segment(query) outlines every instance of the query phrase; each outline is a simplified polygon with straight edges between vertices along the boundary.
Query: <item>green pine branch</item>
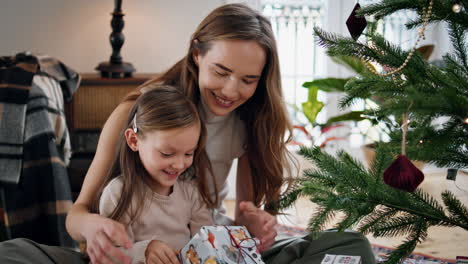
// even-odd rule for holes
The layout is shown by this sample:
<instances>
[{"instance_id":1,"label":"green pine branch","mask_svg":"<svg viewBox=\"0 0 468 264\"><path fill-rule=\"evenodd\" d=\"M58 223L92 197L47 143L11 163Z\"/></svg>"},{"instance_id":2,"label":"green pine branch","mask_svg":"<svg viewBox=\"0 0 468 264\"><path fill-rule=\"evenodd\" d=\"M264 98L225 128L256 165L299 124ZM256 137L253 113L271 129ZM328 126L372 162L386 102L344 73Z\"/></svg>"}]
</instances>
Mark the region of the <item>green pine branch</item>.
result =
<instances>
[{"instance_id":1,"label":"green pine branch","mask_svg":"<svg viewBox=\"0 0 468 264\"><path fill-rule=\"evenodd\" d=\"M341 56L337 57L331 57L332 60L336 63L343 66L353 72L360 74L367 72L368 72L368 70L365 65L365 64L362 60L349 56Z\"/></svg>"},{"instance_id":2,"label":"green pine branch","mask_svg":"<svg viewBox=\"0 0 468 264\"><path fill-rule=\"evenodd\" d=\"M466 28L463 28L460 24L450 23L449 26L450 30L449 31L449 35L454 47L456 56L463 67L465 71L468 71L468 64L467 60L468 48L466 44L465 37L465 32Z\"/></svg>"},{"instance_id":3,"label":"green pine branch","mask_svg":"<svg viewBox=\"0 0 468 264\"><path fill-rule=\"evenodd\" d=\"M335 214L335 213L330 205L329 207L322 207L320 208L312 215L311 220L313 219L313 221L309 222L308 228L312 237L317 238L320 234L319 230L320 231L324 229L326 224L332 219L334 218Z\"/></svg>"},{"instance_id":4,"label":"green pine branch","mask_svg":"<svg viewBox=\"0 0 468 264\"><path fill-rule=\"evenodd\" d=\"M424 0L382 0L381 2L374 4L363 6L357 14L367 16L374 15L376 19L380 19L402 10L410 10L415 11L419 14L421 14L424 8L428 8L428 1ZM468 16L467 12L453 13L452 8L454 1L450 0L434 0L433 2L432 15L429 20L430 23L446 21L447 22L452 22L460 25L467 29L468 25ZM410 28L420 25L423 21L419 20L407 25ZM464 0L461 3L466 7L468 1Z\"/></svg>"},{"instance_id":5,"label":"green pine branch","mask_svg":"<svg viewBox=\"0 0 468 264\"><path fill-rule=\"evenodd\" d=\"M335 227L341 230L352 228L364 233L371 233L375 236L389 236L406 235L406 241L395 250L389 257L387 263L394 263L413 251L417 243L424 241L427 236L427 229L432 226L458 226L468 231L468 211L454 195L446 191L442 195L444 199L444 206L430 195L419 189L413 193L409 193L392 188L384 183L382 177L383 172L392 161L393 153L391 146L383 144L377 146L376 158L368 169L345 152L339 152L336 157L326 153L322 152L320 148L301 148L300 153L307 159L312 160L318 169L306 171L296 187L291 193L284 196L280 203L283 208L291 206L293 200L300 196L308 197L312 201L318 205L318 211L310 218L309 227L311 233L316 234L335 218L336 213L340 212L346 216L340 219Z\"/></svg>"},{"instance_id":6,"label":"green pine branch","mask_svg":"<svg viewBox=\"0 0 468 264\"><path fill-rule=\"evenodd\" d=\"M389 256L387 260L383 263L393 264L396 263L400 263L402 259L410 254L414 250L418 243L422 242L427 236L427 232L428 226L425 220L421 218L415 225L415 227L410 233L406 241L395 249Z\"/></svg>"},{"instance_id":7,"label":"green pine branch","mask_svg":"<svg viewBox=\"0 0 468 264\"><path fill-rule=\"evenodd\" d=\"M344 97L340 100L340 107L344 108L348 107L361 100L370 98L374 96L381 98L384 98L402 95L404 91L402 87L397 86L390 78L383 78L379 76L368 74L370 75L362 76L352 79L346 83L345 88L346 93Z\"/></svg>"},{"instance_id":8,"label":"green pine branch","mask_svg":"<svg viewBox=\"0 0 468 264\"><path fill-rule=\"evenodd\" d=\"M420 221L421 217L412 215L407 213L405 214L401 214L401 216L395 216L390 218L384 219L378 223L376 223L372 229L374 237L391 237L402 236L406 235L416 228Z\"/></svg>"},{"instance_id":9,"label":"green pine branch","mask_svg":"<svg viewBox=\"0 0 468 264\"><path fill-rule=\"evenodd\" d=\"M444 202L447 206L448 210L453 218L454 219L463 223L467 225L468 225L468 211L467 207L462 204L451 192L446 191L442 193L442 197Z\"/></svg>"},{"instance_id":10,"label":"green pine branch","mask_svg":"<svg viewBox=\"0 0 468 264\"><path fill-rule=\"evenodd\" d=\"M399 211L395 208L391 208L382 206L382 207L375 210L373 214L365 216L365 217L359 224L358 228L362 234L367 234L375 231L375 226L386 219L388 219L394 217Z\"/></svg>"}]
</instances>

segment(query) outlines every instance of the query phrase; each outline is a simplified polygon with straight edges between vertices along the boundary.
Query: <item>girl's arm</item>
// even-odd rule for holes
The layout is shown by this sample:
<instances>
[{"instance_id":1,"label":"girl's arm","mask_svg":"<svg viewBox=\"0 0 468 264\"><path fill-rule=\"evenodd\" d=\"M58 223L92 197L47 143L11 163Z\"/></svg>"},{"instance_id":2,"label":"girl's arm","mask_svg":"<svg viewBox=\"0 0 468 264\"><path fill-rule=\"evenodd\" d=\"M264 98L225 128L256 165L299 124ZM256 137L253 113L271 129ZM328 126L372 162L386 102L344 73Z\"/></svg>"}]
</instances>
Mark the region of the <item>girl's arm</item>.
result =
<instances>
[{"instance_id":1,"label":"girl's arm","mask_svg":"<svg viewBox=\"0 0 468 264\"><path fill-rule=\"evenodd\" d=\"M121 196L122 182L117 179L110 183L104 190L100 199L99 206L99 212L101 216L105 217L109 217L113 211L116 207ZM130 240L133 241L133 245L130 249L126 250L122 247L118 247L118 249L131 258L131 263L134 264L146 263L145 256L145 252L152 239L135 242L132 226L127 226L126 231ZM130 219L125 213L120 221L124 223L128 223Z\"/></svg>"},{"instance_id":2,"label":"girl's arm","mask_svg":"<svg viewBox=\"0 0 468 264\"><path fill-rule=\"evenodd\" d=\"M199 231L201 227L205 226L209 226L214 225L211 211L207 207L204 201L203 201L195 184L189 184L192 192L192 201L193 203L191 213L191 217L189 225L192 238Z\"/></svg>"},{"instance_id":3,"label":"girl's arm","mask_svg":"<svg viewBox=\"0 0 468 264\"><path fill-rule=\"evenodd\" d=\"M277 223L276 218L267 212L255 206L253 202L254 198L254 188L252 180L252 176L247 153L240 157L238 161L236 191L236 197L235 220L236 224L246 226L250 233L261 241L258 248L261 252L266 250L274 243L277 233L275 228L274 228Z\"/></svg>"},{"instance_id":4,"label":"girl's arm","mask_svg":"<svg viewBox=\"0 0 468 264\"><path fill-rule=\"evenodd\" d=\"M87 173L82 186L79 196L69 212L66 221L66 228L70 235L77 241L86 241L88 254L97 256L97 260L106 264L110 260L104 252L123 261L124 263L128 263L128 258L119 251L112 243L108 237L112 237L114 241L121 245L131 247L131 242L129 239L124 227L119 223L99 215L90 213L90 209L99 188L103 183L105 177L110 169L117 150L118 141L120 132L124 127L133 102L123 102L112 113L106 122L101 133L95 156Z\"/></svg>"}]
</instances>

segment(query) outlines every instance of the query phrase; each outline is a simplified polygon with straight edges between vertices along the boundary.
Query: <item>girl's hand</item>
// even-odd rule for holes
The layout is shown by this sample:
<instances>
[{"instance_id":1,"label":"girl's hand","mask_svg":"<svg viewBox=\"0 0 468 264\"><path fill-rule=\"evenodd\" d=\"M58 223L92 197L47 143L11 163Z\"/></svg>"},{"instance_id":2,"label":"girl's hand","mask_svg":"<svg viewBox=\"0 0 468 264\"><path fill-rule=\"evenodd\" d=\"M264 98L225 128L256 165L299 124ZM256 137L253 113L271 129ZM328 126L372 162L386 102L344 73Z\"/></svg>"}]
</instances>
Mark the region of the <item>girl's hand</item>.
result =
<instances>
[{"instance_id":1,"label":"girl's hand","mask_svg":"<svg viewBox=\"0 0 468 264\"><path fill-rule=\"evenodd\" d=\"M115 246L121 246L127 249L133 246L130 240L123 224L102 216L93 213L88 220L86 225L83 226L83 231L82 235L86 238L86 250L93 264L111 264L113 263L112 259L118 260L123 263L127 264L131 263L131 259Z\"/></svg>"},{"instance_id":2,"label":"girl's hand","mask_svg":"<svg viewBox=\"0 0 468 264\"><path fill-rule=\"evenodd\" d=\"M252 236L257 237L260 241L260 245L256 246L260 252L262 252L268 249L275 241L277 233L275 227L277 223L276 218L267 212L261 209L256 207L252 202L247 202L243 201L239 203L239 210L238 223L243 225L247 227Z\"/></svg>"},{"instance_id":3,"label":"girl's hand","mask_svg":"<svg viewBox=\"0 0 468 264\"><path fill-rule=\"evenodd\" d=\"M161 241L157 240L152 240L148 245L148 246L145 252L146 259L146 263L149 264L180 264L180 263L177 257L178 251L168 246L168 245Z\"/></svg>"}]
</instances>

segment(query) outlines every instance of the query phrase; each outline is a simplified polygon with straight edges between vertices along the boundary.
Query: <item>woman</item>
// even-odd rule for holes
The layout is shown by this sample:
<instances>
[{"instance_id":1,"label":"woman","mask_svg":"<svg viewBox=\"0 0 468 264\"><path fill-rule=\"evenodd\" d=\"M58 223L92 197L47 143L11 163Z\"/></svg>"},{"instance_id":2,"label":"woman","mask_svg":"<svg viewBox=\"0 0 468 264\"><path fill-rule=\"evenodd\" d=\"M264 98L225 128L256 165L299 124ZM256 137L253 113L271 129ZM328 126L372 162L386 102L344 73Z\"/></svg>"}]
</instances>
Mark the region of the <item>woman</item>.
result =
<instances>
[{"instance_id":1,"label":"woman","mask_svg":"<svg viewBox=\"0 0 468 264\"><path fill-rule=\"evenodd\" d=\"M236 196L235 224L246 226L253 235L260 239L259 251L265 251L274 243L276 235L275 203L280 195L281 188L285 183L284 174L291 175L290 157L286 147L287 140L286 135L291 135L291 128L282 97L279 65L276 44L269 21L251 8L241 4L228 4L213 10L201 23L192 36L187 55L160 77L152 81L182 87L186 95L197 105L207 129L207 144L206 149L212 166L213 180L208 186L215 199L219 193L219 202L226 197L226 179L233 160L238 157ZM110 263L113 257L125 263L131 260L113 245L120 245L128 248L132 246L123 225L97 214L91 213L90 208L96 194L111 166L119 135L116 131L121 131L134 101L143 90L128 96L126 100L117 107L104 125L94 159L86 176L79 196L67 217L67 229L73 238L87 243L87 251L93 263ZM355 252L361 255L371 255L368 242L361 237L346 240L347 245L354 243L351 250L337 251L344 255ZM230 223L224 216L224 210L218 202L218 208L213 211L213 217L216 223L223 224ZM326 241L334 249L342 248L341 241ZM269 260L274 261L273 255L279 249L275 248L266 252ZM324 256L328 249L312 245L320 251L315 255ZM298 249L294 243L284 242L289 246ZM320 239L314 241L319 244L323 244ZM265 209L259 209L263 204Z\"/></svg>"},{"instance_id":2,"label":"woman","mask_svg":"<svg viewBox=\"0 0 468 264\"><path fill-rule=\"evenodd\" d=\"M235 4L218 7L203 20L192 36L188 52L186 56L159 78L153 81L183 87L185 93L200 109L208 130L207 149L216 182L211 185L214 194L218 190L220 202L226 197L226 180L230 166L235 158L239 158L237 172L238 178L236 215L235 224L244 225L261 240L260 250L266 250L274 241L276 220L273 216L273 211L265 211L257 208L267 201L276 201L280 193L280 188L283 183L283 169L289 170L285 134L291 128L283 102L277 50L276 45L269 21L247 6ZM67 219L67 229L74 239L87 242L88 251L93 261L107 255L111 255L126 259L120 252L113 247L113 243L124 245L129 243L122 226L106 218L90 213L89 208L97 189L101 184L111 165L118 135L123 126L137 93L116 108L103 128L95 157L86 176L81 192ZM224 210L220 208L213 213L216 223L229 223L223 216Z\"/></svg>"}]
</instances>

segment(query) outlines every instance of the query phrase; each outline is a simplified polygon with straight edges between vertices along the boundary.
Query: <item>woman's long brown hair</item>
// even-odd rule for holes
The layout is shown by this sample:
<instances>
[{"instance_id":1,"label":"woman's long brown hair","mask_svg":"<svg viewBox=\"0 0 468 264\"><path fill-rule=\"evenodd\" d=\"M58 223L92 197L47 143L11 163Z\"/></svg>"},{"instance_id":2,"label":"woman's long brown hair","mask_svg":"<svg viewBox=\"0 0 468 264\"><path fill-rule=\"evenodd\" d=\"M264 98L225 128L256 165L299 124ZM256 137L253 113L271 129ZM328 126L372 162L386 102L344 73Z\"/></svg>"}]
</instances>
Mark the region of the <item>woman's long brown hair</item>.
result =
<instances>
[{"instance_id":1,"label":"woman's long brown hair","mask_svg":"<svg viewBox=\"0 0 468 264\"><path fill-rule=\"evenodd\" d=\"M197 125L200 127L200 136L197 147L195 151L192 166L181 175L182 180L189 178L195 178L198 184L198 188L202 198L209 207L215 207L218 203L217 198L210 195L208 186L207 173L211 170L210 165L205 149L206 139L206 128L201 120L197 109L194 103L189 99L178 89L172 86L155 84L147 84L149 90L139 97L136 101L129 115L124 131L128 128L132 128L134 118L138 128L137 135L143 140L148 132L166 130L186 127ZM121 220L124 214L128 214L130 218L130 222L124 224L130 224L137 219L146 203L152 195L151 189L147 187L148 181L151 177L145 169L137 152L131 150L127 144L123 132L120 137L120 150L119 154L115 160L113 167L106 179L103 186L105 186L114 178L120 175L123 177L123 185L120 198L115 208L109 217L117 221ZM100 191L100 196L104 187Z\"/></svg>"},{"instance_id":2,"label":"woman's long brown hair","mask_svg":"<svg viewBox=\"0 0 468 264\"><path fill-rule=\"evenodd\" d=\"M270 22L256 11L243 4L228 4L213 10L200 24L191 38L189 49L186 56L178 62L160 77L149 82L152 83L163 83L177 86L183 88L184 93L198 105L200 101L200 93L198 85L198 68L194 61L192 54L196 50L203 56L208 52L213 41L220 40L239 40L256 41L265 51L267 60L256 90L253 96L236 110L240 117L245 122L248 136L247 143L247 151L252 172L252 180L254 188L254 201L255 205L267 204L267 208L272 213L277 213L274 204L278 200L285 182L287 188L291 182L291 177L285 177L284 174L293 175L291 160L297 166L296 160L292 157L286 147L286 143L291 140L292 126L288 117L282 93L281 81L277 48Z\"/></svg>"}]
</instances>

